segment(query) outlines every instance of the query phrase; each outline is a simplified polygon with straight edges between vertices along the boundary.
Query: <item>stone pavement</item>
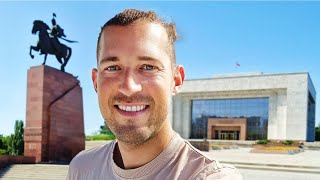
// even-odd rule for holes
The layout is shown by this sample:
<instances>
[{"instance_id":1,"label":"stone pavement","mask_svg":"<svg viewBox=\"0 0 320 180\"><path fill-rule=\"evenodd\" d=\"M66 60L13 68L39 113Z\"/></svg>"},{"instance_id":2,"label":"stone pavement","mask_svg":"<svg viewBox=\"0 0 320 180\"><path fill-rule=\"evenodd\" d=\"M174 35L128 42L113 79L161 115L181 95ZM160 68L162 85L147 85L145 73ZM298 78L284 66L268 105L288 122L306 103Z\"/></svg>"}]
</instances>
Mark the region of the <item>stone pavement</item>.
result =
<instances>
[{"instance_id":1,"label":"stone pavement","mask_svg":"<svg viewBox=\"0 0 320 180\"><path fill-rule=\"evenodd\" d=\"M311 173L315 173L320 174L320 150L306 150L303 152L294 155L282 154L270 154L254 153L250 153L251 148L240 148L238 149L232 149L216 150L208 152L205 152L205 154L214 159L216 159L223 163L231 164L239 168L256 169L283 171L302 172Z\"/></svg>"}]
</instances>

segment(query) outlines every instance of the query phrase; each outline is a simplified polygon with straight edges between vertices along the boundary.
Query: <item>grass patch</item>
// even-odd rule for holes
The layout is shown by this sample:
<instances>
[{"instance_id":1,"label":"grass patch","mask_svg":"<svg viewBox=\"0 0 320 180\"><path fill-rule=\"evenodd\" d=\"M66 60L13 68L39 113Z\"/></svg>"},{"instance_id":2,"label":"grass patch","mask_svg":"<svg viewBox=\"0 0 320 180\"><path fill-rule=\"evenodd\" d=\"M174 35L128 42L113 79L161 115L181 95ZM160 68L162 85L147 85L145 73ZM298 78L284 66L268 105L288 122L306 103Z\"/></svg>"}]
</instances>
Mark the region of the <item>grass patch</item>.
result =
<instances>
[{"instance_id":1,"label":"grass patch","mask_svg":"<svg viewBox=\"0 0 320 180\"><path fill-rule=\"evenodd\" d=\"M103 140L114 140L115 138L116 137L112 134L100 134L96 135L92 135L86 136L86 140L88 141Z\"/></svg>"}]
</instances>

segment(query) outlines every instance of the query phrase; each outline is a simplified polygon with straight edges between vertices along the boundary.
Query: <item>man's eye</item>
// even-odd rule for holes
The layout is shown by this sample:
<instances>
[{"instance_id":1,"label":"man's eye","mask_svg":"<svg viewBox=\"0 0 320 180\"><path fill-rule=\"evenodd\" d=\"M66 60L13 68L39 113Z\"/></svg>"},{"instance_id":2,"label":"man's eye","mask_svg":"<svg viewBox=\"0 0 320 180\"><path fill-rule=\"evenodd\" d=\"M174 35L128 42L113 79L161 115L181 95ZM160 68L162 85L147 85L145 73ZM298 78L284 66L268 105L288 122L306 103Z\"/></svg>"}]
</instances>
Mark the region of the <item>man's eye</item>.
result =
<instances>
[{"instance_id":1,"label":"man's eye","mask_svg":"<svg viewBox=\"0 0 320 180\"><path fill-rule=\"evenodd\" d=\"M141 68L141 69L146 70L152 70L156 69L156 67L151 65L143 65Z\"/></svg>"},{"instance_id":2,"label":"man's eye","mask_svg":"<svg viewBox=\"0 0 320 180\"><path fill-rule=\"evenodd\" d=\"M110 66L105 69L108 71L115 71L120 70L120 67L118 66Z\"/></svg>"}]
</instances>

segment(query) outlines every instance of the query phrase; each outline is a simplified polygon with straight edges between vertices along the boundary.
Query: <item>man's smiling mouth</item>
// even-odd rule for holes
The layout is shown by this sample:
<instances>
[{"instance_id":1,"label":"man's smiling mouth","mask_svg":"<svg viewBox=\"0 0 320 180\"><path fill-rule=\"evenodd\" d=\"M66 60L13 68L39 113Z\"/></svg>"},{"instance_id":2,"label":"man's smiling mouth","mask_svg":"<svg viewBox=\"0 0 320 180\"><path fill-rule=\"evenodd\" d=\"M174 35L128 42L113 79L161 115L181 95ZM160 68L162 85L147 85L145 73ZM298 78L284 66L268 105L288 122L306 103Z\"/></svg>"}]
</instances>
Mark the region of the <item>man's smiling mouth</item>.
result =
<instances>
[{"instance_id":1,"label":"man's smiling mouth","mask_svg":"<svg viewBox=\"0 0 320 180\"><path fill-rule=\"evenodd\" d=\"M116 105L120 110L128 112L138 112L143 110L147 108L149 106L147 105L134 105L130 106L126 105Z\"/></svg>"}]
</instances>

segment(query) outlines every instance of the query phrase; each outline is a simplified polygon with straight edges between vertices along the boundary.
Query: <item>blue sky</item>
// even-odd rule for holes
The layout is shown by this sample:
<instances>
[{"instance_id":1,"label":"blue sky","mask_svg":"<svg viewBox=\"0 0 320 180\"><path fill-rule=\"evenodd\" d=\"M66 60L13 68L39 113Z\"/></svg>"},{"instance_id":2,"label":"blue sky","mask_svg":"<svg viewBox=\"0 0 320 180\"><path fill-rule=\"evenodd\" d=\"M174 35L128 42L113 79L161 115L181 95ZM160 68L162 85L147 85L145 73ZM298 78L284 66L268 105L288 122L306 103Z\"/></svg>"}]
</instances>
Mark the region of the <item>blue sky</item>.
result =
<instances>
[{"instance_id":1,"label":"blue sky","mask_svg":"<svg viewBox=\"0 0 320 180\"><path fill-rule=\"evenodd\" d=\"M34 51L35 59L31 59L29 55L29 47L36 44L38 36L31 34L32 24L35 19L43 20L50 26L53 11L57 14L57 22L64 29L68 39L80 41L76 44L71 44L61 41L73 49L73 54L66 68L67 72L79 77L83 91L85 128L86 134L90 134L98 130L103 121L98 107L97 98L91 83L91 69L96 66L96 42L101 26L117 13L127 8L135 8L145 10L156 10L164 19L175 21L180 38L176 44L177 63L184 65L187 79L205 78L220 74L251 72L278 73L297 72L309 72L317 92L320 92L320 6L320 2L216 2L212 1L196 2L131 2L0 2L0 134L12 134L15 120L20 119L25 121L27 72L30 66L40 65L44 58ZM47 64L56 68L60 67L54 56L48 56ZM317 98L316 119L318 124L320 118L319 109L320 102ZM236 67L236 62L240 63L240 67Z\"/></svg>"}]
</instances>

